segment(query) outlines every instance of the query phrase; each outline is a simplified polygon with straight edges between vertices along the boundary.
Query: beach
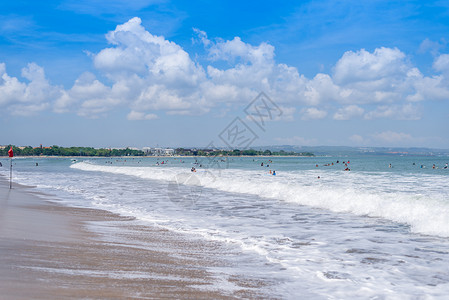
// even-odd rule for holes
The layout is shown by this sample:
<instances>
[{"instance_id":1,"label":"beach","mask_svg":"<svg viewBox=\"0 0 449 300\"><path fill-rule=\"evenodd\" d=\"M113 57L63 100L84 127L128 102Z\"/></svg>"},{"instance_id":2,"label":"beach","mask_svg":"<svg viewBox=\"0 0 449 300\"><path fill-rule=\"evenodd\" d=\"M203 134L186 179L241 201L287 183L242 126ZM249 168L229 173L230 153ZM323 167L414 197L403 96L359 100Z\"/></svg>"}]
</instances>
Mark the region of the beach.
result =
<instances>
[{"instance_id":1,"label":"beach","mask_svg":"<svg viewBox=\"0 0 449 300\"><path fill-rule=\"evenodd\" d=\"M48 195L40 194L31 187L24 186L13 183L13 188L9 190L9 183L0 176L0 294L2 299L67 299L74 298L103 299L121 299L128 298L151 299L157 298L198 299L256 298L261 295L257 292L259 287L268 283L256 278L228 278L227 286L234 285L232 292L221 290L217 283L216 275L207 270L211 268L233 267L218 259L223 248L219 243L207 242L196 239L185 239L181 235L162 229L136 223L134 218L120 216L103 210L70 207L44 200Z\"/></svg>"}]
</instances>

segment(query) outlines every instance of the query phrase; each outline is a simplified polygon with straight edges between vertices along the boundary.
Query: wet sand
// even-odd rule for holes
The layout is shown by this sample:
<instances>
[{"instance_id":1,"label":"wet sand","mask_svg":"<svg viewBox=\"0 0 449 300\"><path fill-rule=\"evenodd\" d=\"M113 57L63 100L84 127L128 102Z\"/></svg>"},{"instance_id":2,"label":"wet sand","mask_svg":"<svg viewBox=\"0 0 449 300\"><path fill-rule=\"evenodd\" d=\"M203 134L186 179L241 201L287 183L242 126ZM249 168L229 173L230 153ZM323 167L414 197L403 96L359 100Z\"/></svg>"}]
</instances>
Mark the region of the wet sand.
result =
<instances>
[{"instance_id":1,"label":"wet sand","mask_svg":"<svg viewBox=\"0 0 449 300\"><path fill-rule=\"evenodd\" d=\"M141 224L135 220L123 217L104 211L92 209L67 207L54 202L46 201L44 195L37 194L32 188L14 184L11 190L4 178L0 178L0 299L69 299L73 298L102 299L159 299L163 298L192 299L267 298L261 291L269 289L274 283L262 278L246 278L220 273L220 269L239 268L223 257L240 255L219 243L207 242L198 238L188 237L156 227Z\"/></svg>"}]
</instances>

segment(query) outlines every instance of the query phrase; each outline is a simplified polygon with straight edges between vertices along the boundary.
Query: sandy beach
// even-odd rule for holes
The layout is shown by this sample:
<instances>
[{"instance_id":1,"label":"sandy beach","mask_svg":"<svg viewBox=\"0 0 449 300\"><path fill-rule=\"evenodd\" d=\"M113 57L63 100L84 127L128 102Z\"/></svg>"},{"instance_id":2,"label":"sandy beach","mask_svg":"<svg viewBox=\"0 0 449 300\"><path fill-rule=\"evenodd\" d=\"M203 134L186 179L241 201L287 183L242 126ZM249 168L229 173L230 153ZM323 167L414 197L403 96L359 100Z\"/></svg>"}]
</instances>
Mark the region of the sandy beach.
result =
<instances>
[{"instance_id":1,"label":"sandy beach","mask_svg":"<svg viewBox=\"0 0 449 300\"><path fill-rule=\"evenodd\" d=\"M65 299L70 298L107 299L137 298L142 299L178 298L202 299L257 298L263 296L258 293L259 287L273 284L260 278L226 278L224 282L212 269L235 267L223 260L218 259L226 250L222 244L192 238L186 239L179 234L158 228L139 224L135 219L122 217L105 211L91 209L67 207L44 199L48 196L37 194L32 188L14 184L11 190L4 178L0 178L0 299ZM219 287L223 284L228 287L225 291ZM238 253L226 253L226 255L238 255Z\"/></svg>"}]
</instances>

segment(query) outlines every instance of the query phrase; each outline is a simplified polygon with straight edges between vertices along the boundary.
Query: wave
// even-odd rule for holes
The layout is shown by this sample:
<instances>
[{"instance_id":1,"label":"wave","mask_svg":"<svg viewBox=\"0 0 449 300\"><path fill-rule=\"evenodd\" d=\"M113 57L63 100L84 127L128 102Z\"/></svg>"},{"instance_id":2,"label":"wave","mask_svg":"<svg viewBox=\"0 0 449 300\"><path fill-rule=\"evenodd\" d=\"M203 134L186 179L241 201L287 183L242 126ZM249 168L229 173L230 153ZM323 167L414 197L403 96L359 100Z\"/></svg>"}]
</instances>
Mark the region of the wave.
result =
<instances>
[{"instance_id":1,"label":"wave","mask_svg":"<svg viewBox=\"0 0 449 300\"><path fill-rule=\"evenodd\" d=\"M186 185L194 185L234 193L243 193L332 211L350 213L361 216L378 217L409 225L411 232L448 237L449 229L447 225L449 218L449 200L446 176L439 176L423 175L417 176L386 173L372 173L335 171L326 173L321 179L317 179L318 171L291 171L273 176L257 171L233 169L219 170L201 170L192 174L187 168L171 167L146 167L104 166L86 162L80 162L70 166L78 170L101 172L132 176L144 179L159 180L167 183L174 182L179 183L179 174L188 174L196 180L187 180L180 182Z\"/></svg>"}]
</instances>

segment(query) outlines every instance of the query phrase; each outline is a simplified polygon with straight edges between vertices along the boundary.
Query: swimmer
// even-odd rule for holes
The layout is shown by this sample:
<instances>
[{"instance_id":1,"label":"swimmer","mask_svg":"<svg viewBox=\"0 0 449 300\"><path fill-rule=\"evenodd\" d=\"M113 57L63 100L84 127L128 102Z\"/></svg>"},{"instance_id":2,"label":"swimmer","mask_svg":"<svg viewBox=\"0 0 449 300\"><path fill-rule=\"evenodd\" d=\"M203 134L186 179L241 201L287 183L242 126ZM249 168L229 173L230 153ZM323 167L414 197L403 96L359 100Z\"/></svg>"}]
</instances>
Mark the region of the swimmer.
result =
<instances>
[{"instance_id":1,"label":"swimmer","mask_svg":"<svg viewBox=\"0 0 449 300\"><path fill-rule=\"evenodd\" d=\"M274 170L272 174L273 175L275 176L276 175L276 171Z\"/></svg>"}]
</instances>

